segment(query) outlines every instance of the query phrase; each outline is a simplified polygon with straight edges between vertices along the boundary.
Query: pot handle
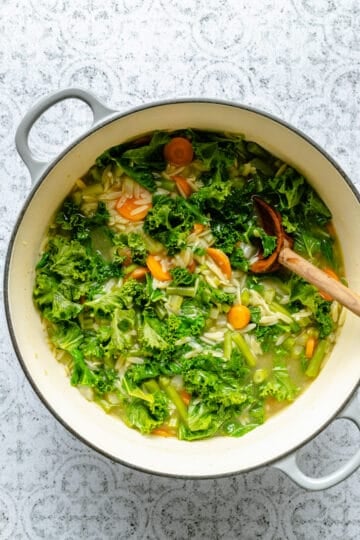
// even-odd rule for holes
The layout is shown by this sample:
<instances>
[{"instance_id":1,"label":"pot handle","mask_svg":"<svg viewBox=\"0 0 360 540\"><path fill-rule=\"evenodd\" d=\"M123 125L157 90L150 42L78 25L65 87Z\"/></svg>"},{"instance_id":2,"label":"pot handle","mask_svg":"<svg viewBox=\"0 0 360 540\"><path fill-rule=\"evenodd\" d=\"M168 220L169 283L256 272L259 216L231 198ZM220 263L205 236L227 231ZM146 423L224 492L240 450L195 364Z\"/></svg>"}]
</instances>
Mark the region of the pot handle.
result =
<instances>
[{"instance_id":1,"label":"pot handle","mask_svg":"<svg viewBox=\"0 0 360 540\"><path fill-rule=\"evenodd\" d=\"M93 126L97 123L116 112L102 104L92 93L78 88L69 88L54 93L39 100L27 113L21 121L17 129L15 137L15 142L17 150L29 171L33 182L37 180L49 165L49 163L38 160L33 156L28 143L28 139L30 131L37 119L50 108L59 102L67 99L76 98L86 103L90 108L93 114Z\"/></svg>"},{"instance_id":2,"label":"pot handle","mask_svg":"<svg viewBox=\"0 0 360 540\"><path fill-rule=\"evenodd\" d=\"M345 464L331 474L318 478L308 476L301 471L297 463L297 453L296 451L290 455L280 460L273 464L274 467L284 472L296 483L301 487L310 490L323 490L334 486L352 474L360 465L360 448ZM337 418L344 418L352 420L360 430L360 407L357 394L357 391L344 410L339 414Z\"/></svg>"}]
</instances>

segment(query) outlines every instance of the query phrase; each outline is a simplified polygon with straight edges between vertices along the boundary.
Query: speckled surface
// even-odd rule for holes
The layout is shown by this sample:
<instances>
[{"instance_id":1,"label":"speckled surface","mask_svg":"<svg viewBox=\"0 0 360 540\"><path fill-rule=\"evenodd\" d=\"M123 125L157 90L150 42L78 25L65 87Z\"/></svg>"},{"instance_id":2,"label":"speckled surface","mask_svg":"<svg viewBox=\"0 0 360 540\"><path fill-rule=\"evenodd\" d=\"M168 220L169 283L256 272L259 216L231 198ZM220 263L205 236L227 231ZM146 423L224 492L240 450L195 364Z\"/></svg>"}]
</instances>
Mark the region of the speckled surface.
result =
<instances>
[{"instance_id":1,"label":"speckled surface","mask_svg":"<svg viewBox=\"0 0 360 540\"><path fill-rule=\"evenodd\" d=\"M132 106L162 98L192 96L221 97L260 107L302 128L333 155L360 188L359 157L360 129L360 8L356 0L262 0L255 2L239 0L76 0L2 0L0 7L0 165L1 184L0 213L0 255L2 267L12 226L31 187L30 176L15 150L14 135L20 119L38 98L62 88L75 85L91 90L112 108L122 111ZM215 480L194 481L160 478L130 470L96 454L72 437L46 410L28 385L13 352L1 310L0 358L0 539L18 539L222 539L355 539L360 538L360 471L332 489L314 493L303 490L276 469L265 468L239 476ZM75 136L80 134L91 124L91 117L85 105L72 101L49 111L37 124L30 136L33 152L49 160ZM338 420L300 453L300 463L308 473L320 475L334 469L359 448L360 436L351 422Z\"/></svg>"}]
</instances>

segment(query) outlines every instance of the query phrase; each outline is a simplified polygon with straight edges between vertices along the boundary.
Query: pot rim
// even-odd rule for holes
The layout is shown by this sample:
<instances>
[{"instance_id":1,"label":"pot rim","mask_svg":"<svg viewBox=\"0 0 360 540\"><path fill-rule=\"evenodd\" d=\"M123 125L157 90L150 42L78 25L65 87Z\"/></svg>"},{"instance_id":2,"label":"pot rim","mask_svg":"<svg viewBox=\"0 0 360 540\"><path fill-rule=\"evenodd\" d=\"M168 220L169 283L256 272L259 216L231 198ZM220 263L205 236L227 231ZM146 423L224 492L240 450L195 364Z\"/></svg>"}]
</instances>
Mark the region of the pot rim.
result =
<instances>
[{"instance_id":1,"label":"pot rim","mask_svg":"<svg viewBox=\"0 0 360 540\"><path fill-rule=\"evenodd\" d=\"M101 120L93 125L64 148L58 155L51 159L45 168L35 180L13 226L12 232L10 236L4 264L3 292L6 320L12 345L20 365L27 379L35 393L48 410L65 429L88 447L107 458L115 462L137 471L156 476L189 480L203 480L229 477L245 473L274 464L278 461L294 453L320 434L338 415L351 400L358 388L360 380L355 383L353 389L338 409L324 422L318 428L312 435L306 438L299 444L271 459L239 471L201 475L189 475L154 471L128 462L105 451L81 435L64 420L49 403L45 397L38 388L27 367L17 341L13 322L11 318L9 291L10 264L15 240L24 216L39 187L53 168L74 148L87 137L115 121L144 110L165 106L192 103L199 104L222 105L239 109L264 117L284 127L303 139L323 156L337 171L360 203L360 193L348 175L331 155L311 137L295 126L271 113L264 111L259 108L238 103L234 101L211 98L175 98L156 101L130 108L123 112L117 112L111 113Z\"/></svg>"}]
</instances>

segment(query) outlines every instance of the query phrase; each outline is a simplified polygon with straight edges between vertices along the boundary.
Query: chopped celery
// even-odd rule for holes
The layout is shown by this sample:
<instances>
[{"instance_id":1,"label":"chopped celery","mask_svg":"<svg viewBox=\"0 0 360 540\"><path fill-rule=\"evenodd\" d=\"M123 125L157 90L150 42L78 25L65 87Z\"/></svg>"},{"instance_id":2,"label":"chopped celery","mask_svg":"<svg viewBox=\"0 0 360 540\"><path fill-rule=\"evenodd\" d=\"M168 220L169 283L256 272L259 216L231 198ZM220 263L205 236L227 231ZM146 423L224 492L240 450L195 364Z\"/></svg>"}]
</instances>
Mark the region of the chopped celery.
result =
<instances>
[{"instance_id":1,"label":"chopped celery","mask_svg":"<svg viewBox=\"0 0 360 540\"><path fill-rule=\"evenodd\" d=\"M158 186L166 190L171 192L176 191L176 184L173 180L165 179L167 178L162 178L157 181Z\"/></svg>"},{"instance_id":2,"label":"chopped celery","mask_svg":"<svg viewBox=\"0 0 360 540\"><path fill-rule=\"evenodd\" d=\"M272 301L270 305L270 309L275 312L279 312L285 315L291 319L292 319L292 315L284 306L284 305L277 303L279 302Z\"/></svg>"},{"instance_id":3,"label":"chopped celery","mask_svg":"<svg viewBox=\"0 0 360 540\"><path fill-rule=\"evenodd\" d=\"M317 345L314 353L312 357L309 362L308 366L305 372L306 375L311 378L315 378L318 374L320 370L323 361L328 349L328 342L325 340L321 340Z\"/></svg>"},{"instance_id":4,"label":"chopped celery","mask_svg":"<svg viewBox=\"0 0 360 540\"><path fill-rule=\"evenodd\" d=\"M257 364L257 360L244 338L242 334L234 332L233 334L232 332L232 338L233 342L237 345L240 351L244 356L247 363L249 367L253 367Z\"/></svg>"},{"instance_id":5,"label":"chopped celery","mask_svg":"<svg viewBox=\"0 0 360 540\"><path fill-rule=\"evenodd\" d=\"M160 388L158 384L155 379L150 379L146 381L145 381L143 385L146 390L151 393L153 393L160 390Z\"/></svg>"},{"instance_id":6,"label":"chopped celery","mask_svg":"<svg viewBox=\"0 0 360 540\"><path fill-rule=\"evenodd\" d=\"M263 294L263 296L265 300L268 304L271 304L273 301L275 297L275 291L274 289L269 287L270 288L266 288Z\"/></svg>"},{"instance_id":7,"label":"chopped celery","mask_svg":"<svg viewBox=\"0 0 360 540\"><path fill-rule=\"evenodd\" d=\"M168 302L168 305L170 309L173 313L179 313L183 300L184 299L183 296L177 295L173 294L175 295L171 295Z\"/></svg>"},{"instance_id":8,"label":"chopped celery","mask_svg":"<svg viewBox=\"0 0 360 540\"><path fill-rule=\"evenodd\" d=\"M248 289L243 289L241 293L241 303L246 306L248 306L250 301L250 293Z\"/></svg>"},{"instance_id":9,"label":"chopped celery","mask_svg":"<svg viewBox=\"0 0 360 540\"><path fill-rule=\"evenodd\" d=\"M255 384L259 384L265 381L269 374L267 370L265 369L258 369L254 372L253 376L253 380Z\"/></svg>"},{"instance_id":10,"label":"chopped celery","mask_svg":"<svg viewBox=\"0 0 360 540\"><path fill-rule=\"evenodd\" d=\"M169 286L168 288L167 286L167 293L170 295L175 295L185 297L189 297L193 298L196 296L197 288L196 286L190 287L173 287Z\"/></svg>"},{"instance_id":11,"label":"chopped celery","mask_svg":"<svg viewBox=\"0 0 360 540\"><path fill-rule=\"evenodd\" d=\"M155 240L148 235L144 234L144 241L147 249L150 254L157 254L163 251L164 247L161 243Z\"/></svg>"},{"instance_id":12,"label":"chopped celery","mask_svg":"<svg viewBox=\"0 0 360 540\"><path fill-rule=\"evenodd\" d=\"M164 306L157 302L154 309L155 309L155 311L160 320L164 319L168 314L167 315L167 311Z\"/></svg>"},{"instance_id":13,"label":"chopped celery","mask_svg":"<svg viewBox=\"0 0 360 540\"><path fill-rule=\"evenodd\" d=\"M186 407L179 394L168 378L161 376L159 379L159 383L160 387L164 390L169 398L173 403L178 411L179 415L184 423L187 424L188 416L187 408Z\"/></svg>"}]
</instances>

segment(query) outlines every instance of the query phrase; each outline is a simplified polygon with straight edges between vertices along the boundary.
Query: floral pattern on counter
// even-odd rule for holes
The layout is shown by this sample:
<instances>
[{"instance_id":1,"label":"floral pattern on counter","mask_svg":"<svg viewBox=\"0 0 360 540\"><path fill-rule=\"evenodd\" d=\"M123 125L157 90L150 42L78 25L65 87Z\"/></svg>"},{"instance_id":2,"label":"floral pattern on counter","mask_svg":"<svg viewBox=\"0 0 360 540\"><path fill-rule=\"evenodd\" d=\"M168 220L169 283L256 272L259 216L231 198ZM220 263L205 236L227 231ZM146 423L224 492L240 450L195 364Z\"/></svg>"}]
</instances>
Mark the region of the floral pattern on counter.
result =
<instances>
[{"instance_id":1,"label":"floral pattern on counter","mask_svg":"<svg viewBox=\"0 0 360 540\"><path fill-rule=\"evenodd\" d=\"M360 8L356 0L283 0L255 2L240 0L110 0L98 3L93 0L4 0L0 6L0 162L1 184L0 219L0 262L2 270L11 231L32 184L29 175L15 150L14 137L18 122L38 98L64 87L82 87L91 91L112 108L122 111L156 99L193 96L232 99L264 110L296 125L328 150L360 188L359 158L360 136ZM360 472L355 473L343 483L323 492L307 493L279 471L268 467L228 478L197 481L157 477L129 469L95 453L69 434L50 414L35 395L16 360L6 329L5 316L1 307L0 364L0 540L44 539L209 540L306 540L331 539L354 540L360 537ZM30 145L38 158L47 161L91 125L92 116L86 105L72 100L50 109L38 122L30 134ZM360 444L359 432L350 421L337 420L300 452L299 461L303 470L312 475L327 474L352 456Z\"/></svg>"}]
</instances>

